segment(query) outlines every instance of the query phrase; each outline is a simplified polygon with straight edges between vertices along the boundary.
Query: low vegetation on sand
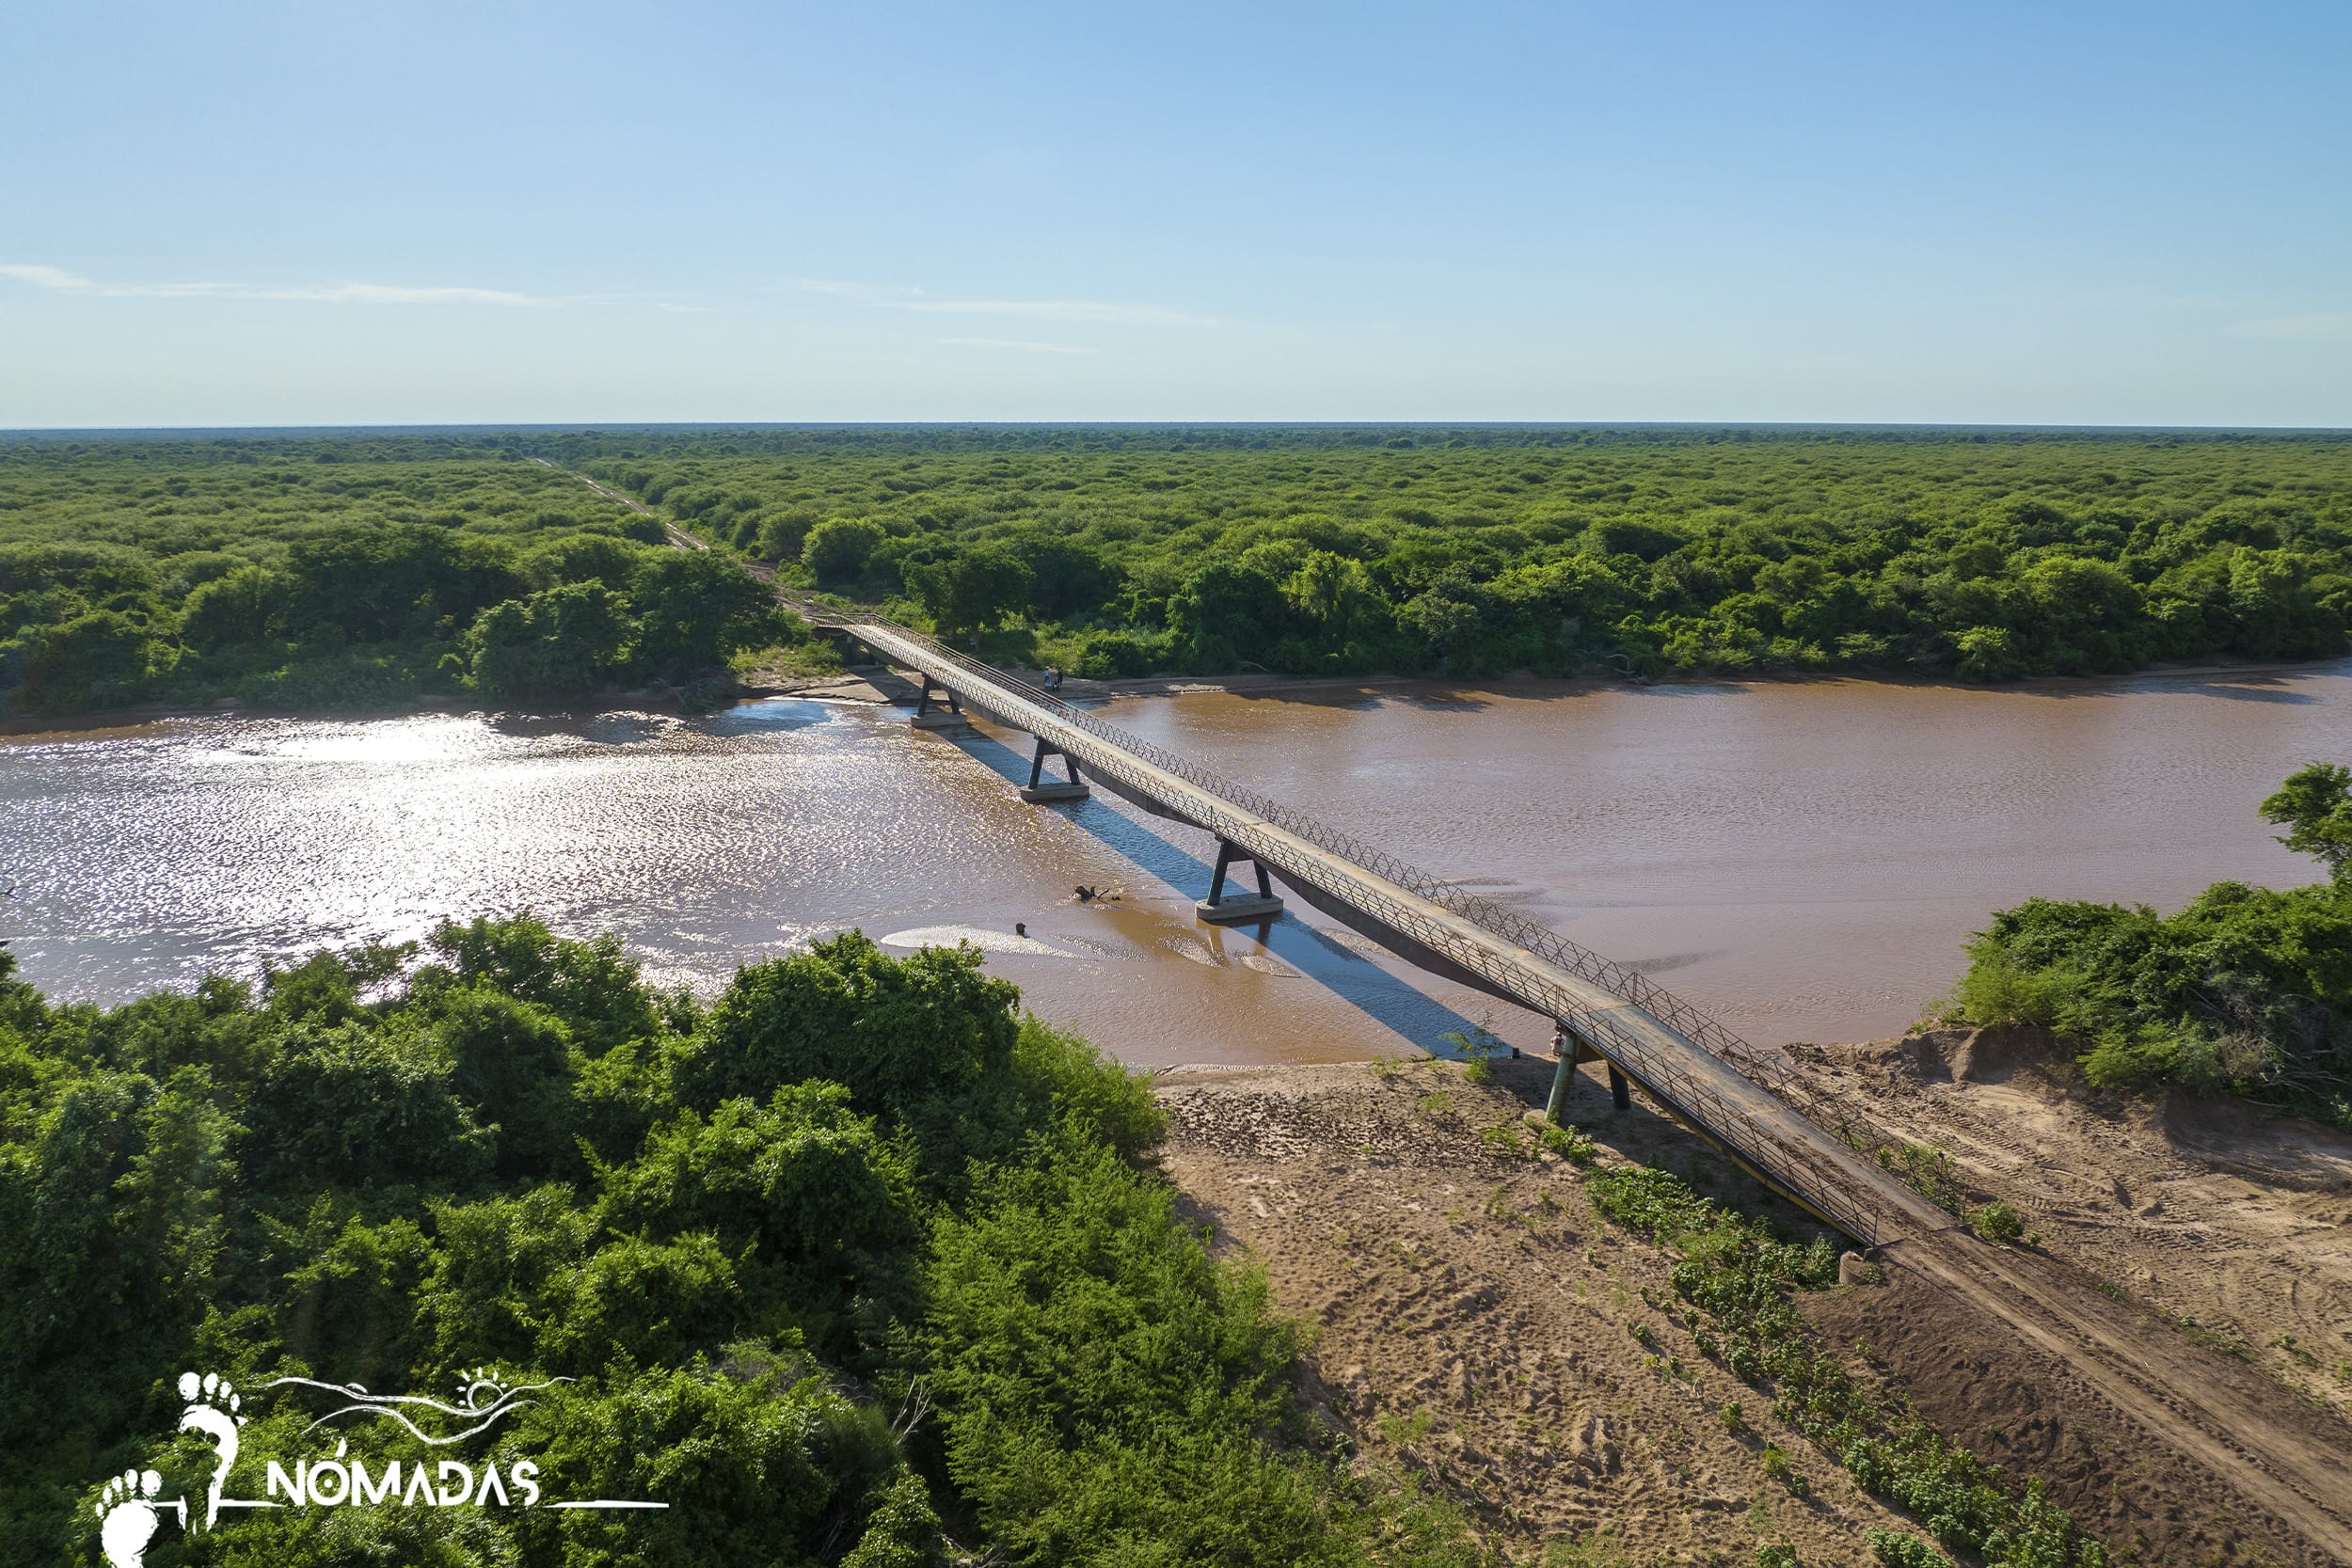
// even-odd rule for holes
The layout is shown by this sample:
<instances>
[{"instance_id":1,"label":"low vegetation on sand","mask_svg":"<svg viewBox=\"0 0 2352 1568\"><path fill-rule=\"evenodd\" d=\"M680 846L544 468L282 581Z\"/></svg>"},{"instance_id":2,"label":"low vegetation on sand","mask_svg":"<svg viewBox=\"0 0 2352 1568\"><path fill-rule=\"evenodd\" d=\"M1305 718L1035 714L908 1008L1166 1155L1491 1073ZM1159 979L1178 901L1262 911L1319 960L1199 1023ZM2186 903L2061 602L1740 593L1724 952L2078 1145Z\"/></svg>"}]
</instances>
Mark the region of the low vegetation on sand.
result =
<instances>
[{"instance_id":1,"label":"low vegetation on sand","mask_svg":"<svg viewBox=\"0 0 2352 1568\"><path fill-rule=\"evenodd\" d=\"M286 1374L383 1391L448 1389L469 1368L561 1377L493 1440L501 1462L530 1458L562 1496L657 1499L672 1507L627 1517L542 1508L255 1510L197 1544L167 1531L147 1561L297 1565L361 1561L922 1565L956 1543L1005 1564L1469 1564L1475 1557L1452 1514L1337 1464L1293 1395L1299 1330L1271 1311L1259 1276L1214 1259L1146 1158L1162 1120L1143 1083L1030 1018L968 948L891 958L856 933L745 970L714 1004L648 988L612 940L574 943L522 919L441 927L424 947L322 954L250 987L226 978L106 1010L45 1002L0 954L0 1560L93 1561L102 1481L161 1462L202 1497L199 1452L169 1450L180 1371L208 1368L245 1390ZM289 1458L316 1449L303 1413L254 1401L246 1449ZM354 1459L389 1464L398 1433L384 1423L344 1428Z\"/></svg>"},{"instance_id":2,"label":"low vegetation on sand","mask_svg":"<svg viewBox=\"0 0 2352 1568\"><path fill-rule=\"evenodd\" d=\"M1679 1178L1653 1167L1619 1166L1597 1173L1587 1183L1595 1208L1607 1219L1682 1255L1670 1275L1675 1291L1692 1308L1695 1344L1751 1385L1771 1391L1772 1414L1846 1468L1866 1491L1916 1517L1943 1547L1995 1568L2106 1568L2106 1547L2082 1534L2067 1513L2047 1498L2039 1479L2012 1488L1995 1467L1931 1428L1895 1392L1859 1376L1811 1334L1788 1297L1791 1291L1826 1289L1837 1284L1838 1259L1825 1238L1801 1247L1776 1239L1770 1227L1700 1195ZM1882 1561L1905 1567L1945 1560L1917 1538L1881 1531L1870 1542ZM1804 1493L1805 1479L1785 1457L1777 1468L1791 1491Z\"/></svg>"},{"instance_id":3,"label":"low vegetation on sand","mask_svg":"<svg viewBox=\"0 0 2352 1568\"><path fill-rule=\"evenodd\" d=\"M2024 1022L2048 1028L2079 1048L2083 1070L2097 1085L2118 1087L2172 1086L2196 1094L2245 1095L2352 1131L2352 768L2314 763L2293 775L2260 807L2265 819L2287 830L2280 842L2320 860L2328 876L2317 884L2277 891L2230 881L2214 884L2179 912L2166 917L2145 907L2036 899L2002 912L1969 946L1971 965L1956 990L1953 1007L1963 1021L1986 1023Z\"/></svg>"},{"instance_id":4,"label":"low vegetation on sand","mask_svg":"<svg viewBox=\"0 0 2352 1568\"><path fill-rule=\"evenodd\" d=\"M1365 1453L1392 1456L1465 1511L1486 1546L1513 1563L1609 1568L1677 1561L1731 1568L1752 1561L2096 1568L2105 1545L2161 1561L2205 1560L2216 1544L2245 1540L2230 1492L2168 1450L2134 1453L2134 1428L2079 1387L2049 1387L2046 1362L1978 1354L1979 1334L2013 1346L1999 1319L1961 1294L1934 1291L1897 1259L1855 1268L1840 1237L1766 1191L1643 1102L1621 1113L1589 1077L1563 1098L1586 1130L1557 1158L1488 1134L1498 1127L1525 1129L1552 1085L1549 1063L1500 1061L1483 1084L1457 1063L1174 1069L1156 1085L1170 1128L1165 1161L1187 1198L1263 1259L1278 1301L1317 1321L1309 1389ZM1984 1404L1952 1389L1982 1377L1994 1393ZM1881 1327L1892 1319L1906 1331L1881 1350ZM1452 1096L1446 1115L1429 1114L1432 1090Z\"/></svg>"}]
</instances>

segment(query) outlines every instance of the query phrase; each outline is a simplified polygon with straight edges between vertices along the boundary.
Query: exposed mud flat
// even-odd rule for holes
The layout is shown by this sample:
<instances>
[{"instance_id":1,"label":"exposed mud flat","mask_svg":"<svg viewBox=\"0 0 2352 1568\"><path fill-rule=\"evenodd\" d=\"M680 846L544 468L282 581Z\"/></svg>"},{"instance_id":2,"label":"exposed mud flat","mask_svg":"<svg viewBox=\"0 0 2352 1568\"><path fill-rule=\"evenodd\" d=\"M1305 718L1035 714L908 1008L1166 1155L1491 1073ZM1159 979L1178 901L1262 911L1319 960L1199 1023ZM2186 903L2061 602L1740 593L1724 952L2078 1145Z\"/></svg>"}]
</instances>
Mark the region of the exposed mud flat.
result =
<instances>
[{"instance_id":1,"label":"exposed mud flat","mask_svg":"<svg viewBox=\"0 0 2352 1568\"><path fill-rule=\"evenodd\" d=\"M1862 1493L1830 1457L1771 1418L1770 1398L1702 1356L1675 1315L1667 1255L1600 1220L1583 1196L1583 1174L1556 1160L1499 1154L1481 1132L1520 1126L1549 1086L1549 1062L1502 1062L1485 1085L1444 1062L1177 1070L1162 1077L1170 1175L1222 1242L1262 1259L1279 1303L1316 1325L1307 1394L1369 1454L1412 1465L1449 1491L1512 1561L1537 1562L1548 1542L1610 1538L1630 1562L1749 1563L1758 1544L1785 1540L1807 1564L1872 1562L1867 1528L1921 1529ZM2197 1461L2147 1436L2080 1382L2026 1353L1995 1322L1895 1268L1886 1285L1859 1285L1801 1298L1810 1318L1861 1375L1899 1385L1939 1427L2017 1475L2038 1474L2090 1529L2143 1562L2320 1564L2335 1560ZM2089 1156L2064 1141L2076 1116L2164 1144L2180 1106L2105 1117L1981 1055L1952 1075L1949 1042L1853 1049L1813 1066L1873 1120L1950 1115L1962 1103L1981 1144L1982 1187L2028 1208L2055 1261L2019 1258L2051 1274L2051 1287L2137 1322L2216 1378L2261 1381L2256 1370L2095 1291L2110 1250L2142 1243L2100 1237L2120 1215L2115 1202L2065 1216L2013 1176ZM2282 1213L2314 1225L2331 1188L2278 1185L2206 1166L2216 1229L2244 1299L2292 1275L2317 1322L2335 1264L2313 1264L2298 1230L2240 1252L2240 1236L2274 1237ZM1664 1166L1726 1201L1808 1227L1697 1140L1645 1108L1612 1114L1604 1089L1581 1079L1569 1107L1611 1159ZM2185 1285L2194 1255L2157 1262L2183 1306L2228 1324L2220 1285ZM2282 1420L2329 1441L2339 1421L2281 1384L2266 1384ZM1767 1446L1781 1449L1810 1487L1801 1496L1765 1461ZM2184 1174L2165 1198L2167 1214L2196 1208ZM2010 1085L2035 1111L1970 1097ZM1999 1172L1989 1151L2022 1143L2028 1152ZM1731 1432L1721 1412L1737 1402L1750 1431ZM2326 1137L2297 1160L2336 1158Z\"/></svg>"}]
</instances>

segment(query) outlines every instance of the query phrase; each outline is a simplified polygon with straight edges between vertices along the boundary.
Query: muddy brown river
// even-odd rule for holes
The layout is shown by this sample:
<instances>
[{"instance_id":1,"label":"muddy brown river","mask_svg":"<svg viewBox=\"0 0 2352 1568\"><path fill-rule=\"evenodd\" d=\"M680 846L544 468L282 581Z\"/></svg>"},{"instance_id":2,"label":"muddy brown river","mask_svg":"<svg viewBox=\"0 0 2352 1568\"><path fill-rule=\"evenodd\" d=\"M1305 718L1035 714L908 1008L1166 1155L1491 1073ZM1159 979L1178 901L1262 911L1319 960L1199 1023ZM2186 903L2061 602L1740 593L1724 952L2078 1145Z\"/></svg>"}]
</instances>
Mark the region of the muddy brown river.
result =
<instances>
[{"instance_id":1,"label":"muddy brown river","mask_svg":"<svg viewBox=\"0 0 2352 1568\"><path fill-rule=\"evenodd\" d=\"M421 938L438 918L531 909L565 932L616 931L659 981L715 991L740 964L854 925L887 943L975 940L1038 1010L1138 1064L1333 1058L1432 1046L1480 1025L1528 1047L1549 1037L1542 1021L1404 968L1304 905L1260 937L1195 923L1215 847L1206 837L1101 799L1074 807L1024 807L1007 779L1027 769L1025 737L982 734L959 743L907 729L900 710L784 698L698 720L623 714L558 722L435 716L367 721L203 719L0 740L0 917L27 976L56 996L108 1003L224 970L250 974L321 946ZM2312 877L2255 816L2256 803L2303 761L2352 757L2352 662L2308 671L1977 689L1836 681L1623 688L1508 683L1119 699L1104 714L1443 875L1512 903L1577 941L1654 975L1758 1041L1865 1038L1898 1032L1953 980L1967 933L2027 895L2137 900L2169 909L2222 877L2285 886ZM1111 890L1108 902L1079 903L1079 884Z\"/></svg>"}]
</instances>

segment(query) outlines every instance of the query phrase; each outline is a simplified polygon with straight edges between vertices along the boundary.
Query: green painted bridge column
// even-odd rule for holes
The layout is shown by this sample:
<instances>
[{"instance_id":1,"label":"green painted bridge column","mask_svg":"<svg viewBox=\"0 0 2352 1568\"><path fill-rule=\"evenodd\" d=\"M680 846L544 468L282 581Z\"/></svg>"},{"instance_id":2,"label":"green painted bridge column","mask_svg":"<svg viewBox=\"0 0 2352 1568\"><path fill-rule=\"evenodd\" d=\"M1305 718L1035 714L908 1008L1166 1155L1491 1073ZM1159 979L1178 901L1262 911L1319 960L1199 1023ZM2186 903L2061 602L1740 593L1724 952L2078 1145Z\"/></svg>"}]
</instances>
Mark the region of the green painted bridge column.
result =
<instances>
[{"instance_id":1,"label":"green painted bridge column","mask_svg":"<svg viewBox=\"0 0 2352 1568\"><path fill-rule=\"evenodd\" d=\"M1564 1024L1556 1027L1553 1044L1557 1066L1545 1114L1547 1121L1554 1125L1561 1124L1564 1104L1570 1085L1581 1047L1571 1042L1570 1035Z\"/></svg>"},{"instance_id":2,"label":"green painted bridge column","mask_svg":"<svg viewBox=\"0 0 2352 1568\"><path fill-rule=\"evenodd\" d=\"M1630 1109L1630 1085L1620 1068L1593 1047L1565 1022L1557 1023L1553 1045L1557 1065L1546 1113L1547 1121L1559 1125L1577 1066L1587 1060L1606 1063L1613 1105L1618 1110Z\"/></svg>"}]
</instances>

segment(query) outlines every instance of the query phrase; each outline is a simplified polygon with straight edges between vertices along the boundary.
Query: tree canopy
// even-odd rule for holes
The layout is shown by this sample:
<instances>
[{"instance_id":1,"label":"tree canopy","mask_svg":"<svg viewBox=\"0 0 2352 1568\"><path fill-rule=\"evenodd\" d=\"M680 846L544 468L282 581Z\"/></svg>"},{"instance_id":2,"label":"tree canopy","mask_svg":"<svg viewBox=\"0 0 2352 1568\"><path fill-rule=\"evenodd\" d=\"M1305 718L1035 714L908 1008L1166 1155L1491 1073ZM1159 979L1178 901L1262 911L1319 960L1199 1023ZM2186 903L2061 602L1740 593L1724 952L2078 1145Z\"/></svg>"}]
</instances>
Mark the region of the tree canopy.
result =
<instances>
[{"instance_id":1,"label":"tree canopy","mask_svg":"<svg viewBox=\"0 0 2352 1568\"><path fill-rule=\"evenodd\" d=\"M561 438L570 458L713 540L818 588L885 602L947 634L981 633L990 653L1104 675L1262 668L1303 673L1843 670L1995 680L2038 673L2089 673L2210 656L2289 660L2341 653L2352 613L2352 441L2334 436L2204 436L2056 432L1381 428L924 429L593 433Z\"/></svg>"},{"instance_id":2,"label":"tree canopy","mask_svg":"<svg viewBox=\"0 0 2352 1568\"><path fill-rule=\"evenodd\" d=\"M743 648L792 639L744 563L980 641L986 655L1101 676L1263 669L1301 674L1847 671L1988 681L2201 658L2306 659L2343 653L2352 617L2352 438L2328 436L1747 429L869 427L0 443L0 702L56 713L155 697L231 695L275 705L388 705L430 689L512 701L569 700L596 687L714 670ZM660 515L641 516L524 451L573 465ZM664 517L712 544L705 553L667 548Z\"/></svg>"},{"instance_id":3,"label":"tree canopy","mask_svg":"<svg viewBox=\"0 0 2352 1568\"><path fill-rule=\"evenodd\" d=\"M442 1389L482 1366L565 1378L521 1410L491 1452L535 1463L552 1496L659 1499L670 1508L627 1517L513 1507L424 1518L400 1508L255 1512L202 1538L167 1530L145 1560L299 1567L365 1560L918 1567L940 1560L946 1532L1007 1563L1461 1564L1476 1554L1447 1514L1416 1521L1414 1555L1392 1550L1400 1504L1330 1461L1293 1393L1299 1332L1271 1313L1261 1280L1213 1257L1147 1159L1161 1119L1143 1082L1017 1010L1018 995L965 947L893 958L854 932L744 970L712 1005L647 987L613 940L568 941L526 917L443 926L418 948L321 953L249 985L225 978L108 1009L50 1004L0 962L0 1559L90 1561L102 1481L158 1463L200 1498L205 1458L171 1449L177 1374L202 1366L247 1390L287 1374L384 1391ZM247 1448L286 1459L306 1450L307 1410L248 1402ZM381 1466L405 1451L394 1427L341 1427L358 1461Z\"/></svg>"},{"instance_id":4,"label":"tree canopy","mask_svg":"<svg viewBox=\"0 0 2352 1568\"><path fill-rule=\"evenodd\" d=\"M2291 827L2281 842L2320 861L2330 879L2316 885L2277 890L2227 881L2214 884L2169 917L2144 907L2035 899L2002 912L1969 945L1971 964L1955 995L1963 1016L1984 1022L2022 1022L2050 1027L2074 1042L2090 1080L2106 1086L2172 1085L2201 1094L2231 1093L2253 1097L2352 1130L2352 768L2316 762L2292 775L2260 808L2265 819Z\"/></svg>"},{"instance_id":5,"label":"tree canopy","mask_svg":"<svg viewBox=\"0 0 2352 1568\"><path fill-rule=\"evenodd\" d=\"M723 673L731 654L795 640L800 630L737 559L669 548L662 527L510 448L425 439L293 438L0 444L0 713L65 714L152 700L234 699L277 707L391 707L429 693L532 704L575 701L606 688Z\"/></svg>"}]
</instances>

